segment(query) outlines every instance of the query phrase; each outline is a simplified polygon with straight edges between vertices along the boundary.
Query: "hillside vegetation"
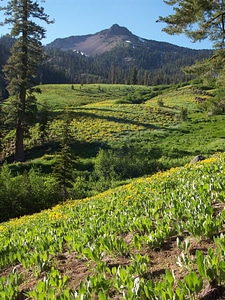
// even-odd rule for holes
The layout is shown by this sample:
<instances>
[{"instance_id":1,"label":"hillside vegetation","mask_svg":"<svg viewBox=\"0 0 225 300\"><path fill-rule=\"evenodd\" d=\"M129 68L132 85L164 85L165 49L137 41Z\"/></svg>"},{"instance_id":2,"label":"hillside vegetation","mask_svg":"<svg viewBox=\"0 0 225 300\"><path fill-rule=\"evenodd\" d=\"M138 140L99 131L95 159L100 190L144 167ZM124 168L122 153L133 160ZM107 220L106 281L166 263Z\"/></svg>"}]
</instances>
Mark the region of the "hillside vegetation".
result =
<instances>
[{"instance_id":1,"label":"hillside vegetation","mask_svg":"<svg viewBox=\"0 0 225 300\"><path fill-rule=\"evenodd\" d=\"M0 227L0 295L1 299L220 299L224 293L225 269L224 203L225 195L225 156L223 152L194 165L188 164L183 167L173 168L165 172L161 172L149 177L133 180L128 184L80 201L69 201L43 212L2 223Z\"/></svg>"},{"instance_id":2,"label":"hillside vegetation","mask_svg":"<svg viewBox=\"0 0 225 300\"><path fill-rule=\"evenodd\" d=\"M197 50L181 47L163 42L141 39L131 33L126 29L128 36L124 33L124 28L119 26L112 26L112 28L105 30L94 35L71 37L63 39L59 39L43 48L47 59L46 59L39 65L38 70L37 84L49 84L66 83L71 84L75 82L88 84L93 83L98 83L102 84L106 83L133 84L132 79L133 69L136 68L137 72L136 84L144 85L175 84L194 78L193 76L183 73L180 68L194 64L196 60L202 61L212 56L213 50ZM10 49L15 41L8 35L0 37L0 66L5 65L10 53ZM0 96L7 97L6 84L1 69L0 72ZM90 56L88 49L94 54L100 50L99 55ZM81 41L81 44L76 42L74 44L73 39ZM86 39L91 39L90 44ZM83 48L85 43L87 47ZM62 51L66 49L71 51ZM75 49L80 51L73 51ZM96 47L98 43L99 47Z\"/></svg>"},{"instance_id":3,"label":"hillside vegetation","mask_svg":"<svg viewBox=\"0 0 225 300\"><path fill-rule=\"evenodd\" d=\"M13 159L13 143L14 139L13 120L7 119L8 124L2 135L2 161L9 163L1 168L0 179L0 221L5 221L11 218L33 213L48 208L60 202L63 198L79 199L91 196L111 188L127 183L134 178L146 176L175 167L183 165L191 161L193 157L200 154L207 158L219 151L223 152L225 148L224 119L224 114L207 114L214 111L213 101L215 97L213 90L207 90L203 85L192 83L174 86L161 86L153 87L122 85L41 85L42 94L37 94L38 104L37 118L32 120L29 128L26 132L25 146L26 152L26 163L11 163ZM68 181L64 184L63 197L61 188L59 166L63 158L68 156L67 174L62 176ZM70 153L63 154L62 139L65 134L68 136ZM10 116L10 109L7 100L4 104L4 109L9 112L6 116ZM196 98L203 99L201 103L196 102Z\"/></svg>"},{"instance_id":4,"label":"hillside vegetation","mask_svg":"<svg viewBox=\"0 0 225 300\"><path fill-rule=\"evenodd\" d=\"M177 147L186 147L189 153L188 159L197 152L203 151L205 155L222 150L224 145L223 141L224 137L223 125L224 115L213 115L209 117L207 112L214 109L212 97L212 93L197 88L193 85L187 85L183 87L163 86L154 87L119 85L41 85L42 94L37 94L38 104L38 113L35 125L30 129L26 143L27 149L43 144L39 136L42 136L41 127L42 123L46 122L44 130L45 132L44 143L53 142L57 142L59 139L62 120L66 110L69 111L71 123L71 129L74 141L86 143L97 142L113 146L114 140L117 144L129 143L141 142L150 149L152 144L156 147L161 147L161 142L168 140L172 148ZM214 148L206 147L206 141L218 143L218 148ZM191 139L191 144L196 140L199 146L184 143L187 137ZM181 145L173 142L174 135L180 139ZM205 101L198 103L195 98L200 96ZM5 140L10 142L10 134L6 136ZM201 135L203 139L197 139L196 136ZM33 157L28 154L28 159ZM5 150L9 150L5 144ZM177 158L181 158L178 153Z\"/></svg>"},{"instance_id":5,"label":"hillside vegetation","mask_svg":"<svg viewBox=\"0 0 225 300\"><path fill-rule=\"evenodd\" d=\"M225 154L224 115L208 115L208 111L214 112L214 91L192 83L178 86L162 86L154 87L114 85L41 85L42 94L38 95L38 110L37 119L27 133L26 146L27 163L10 163L12 132L8 124L3 136L6 164L1 168L0 181L0 221L15 218L0 224L0 299L7 299L158 299L222 299L224 294L225 272L224 202L225 196ZM67 188L71 199L62 203L62 197L54 171L62 151L60 142L66 128L71 138L70 147L76 157L72 165L72 185ZM197 154L205 155L206 159L196 164L189 164L190 160ZM50 208L37 214L32 214L45 208ZM14 218L26 214L33 215ZM196 97L205 100L196 101Z\"/></svg>"}]
</instances>

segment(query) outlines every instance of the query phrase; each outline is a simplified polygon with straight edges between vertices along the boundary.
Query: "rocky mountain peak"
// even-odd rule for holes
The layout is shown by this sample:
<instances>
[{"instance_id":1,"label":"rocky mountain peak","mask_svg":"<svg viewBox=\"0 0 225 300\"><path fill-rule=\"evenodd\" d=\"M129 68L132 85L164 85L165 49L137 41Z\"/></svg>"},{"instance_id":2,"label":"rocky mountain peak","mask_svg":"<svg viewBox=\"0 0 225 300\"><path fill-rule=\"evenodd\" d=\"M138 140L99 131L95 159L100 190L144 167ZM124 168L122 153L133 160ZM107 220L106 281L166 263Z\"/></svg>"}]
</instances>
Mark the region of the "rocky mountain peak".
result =
<instances>
[{"instance_id":1,"label":"rocky mountain peak","mask_svg":"<svg viewBox=\"0 0 225 300\"><path fill-rule=\"evenodd\" d=\"M126 27L120 26L117 24L113 24L110 28L101 31L94 34L90 34L81 36L72 36L65 38L56 39L51 43L47 45L46 44L47 48L57 48L63 50L69 50L81 52L89 56L98 55L111 50L118 45L125 42L129 39L129 42L134 44L138 43L138 38L129 31Z\"/></svg>"},{"instance_id":2,"label":"rocky mountain peak","mask_svg":"<svg viewBox=\"0 0 225 300\"><path fill-rule=\"evenodd\" d=\"M120 36L129 36L133 34L125 27L120 26L117 24L115 24L111 26L107 31L107 35L110 36L115 36L113 35Z\"/></svg>"}]
</instances>

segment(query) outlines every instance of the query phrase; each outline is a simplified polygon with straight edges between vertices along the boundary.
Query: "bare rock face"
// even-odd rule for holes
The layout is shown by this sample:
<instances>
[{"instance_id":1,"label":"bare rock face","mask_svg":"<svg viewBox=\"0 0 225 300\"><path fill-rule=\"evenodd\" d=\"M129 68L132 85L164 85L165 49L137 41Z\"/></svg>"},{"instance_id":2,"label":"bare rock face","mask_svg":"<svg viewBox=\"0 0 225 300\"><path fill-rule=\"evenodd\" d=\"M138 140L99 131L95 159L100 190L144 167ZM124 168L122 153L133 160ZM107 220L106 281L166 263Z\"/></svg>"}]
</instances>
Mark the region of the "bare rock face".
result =
<instances>
[{"instance_id":1,"label":"bare rock face","mask_svg":"<svg viewBox=\"0 0 225 300\"><path fill-rule=\"evenodd\" d=\"M81 52L88 56L93 56L101 54L105 52L110 51L117 46L122 44L127 45L133 45L142 44L145 39L141 42L140 38L130 32L126 27L120 26L118 24L114 24L108 29L103 30L94 34L91 34L79 36L72 36L65 38L58 38L46 46L48 48L55 48L60 49L64 51L68 51Z\"/></svg>"},{"instance_id":2,"label":"bare rock face","mask_svg":"<svg viewBox=\"0 0 225 300\"><path fill-rule=\"evenodd\" d=\"M121 36L133 37L133 34L125 27L120 26L117 24L115 24L111 26L110 29L104 31L102 32L106 32L108 36L112 36L116 35L119 36L123 35Z\"/></svg>"},{"instance_id":3,"label":"bare rock face","mask_svg":"<svg viewBox=\"0 0 225 300\"><path fill-rule=\"evenodd\" d=\"M201 161L207 158L205 158L205 157L201 155L198 155L196 156L192 159L190 163L193 164L199 162L197 161Z\"/></svg>"}]
</instances>

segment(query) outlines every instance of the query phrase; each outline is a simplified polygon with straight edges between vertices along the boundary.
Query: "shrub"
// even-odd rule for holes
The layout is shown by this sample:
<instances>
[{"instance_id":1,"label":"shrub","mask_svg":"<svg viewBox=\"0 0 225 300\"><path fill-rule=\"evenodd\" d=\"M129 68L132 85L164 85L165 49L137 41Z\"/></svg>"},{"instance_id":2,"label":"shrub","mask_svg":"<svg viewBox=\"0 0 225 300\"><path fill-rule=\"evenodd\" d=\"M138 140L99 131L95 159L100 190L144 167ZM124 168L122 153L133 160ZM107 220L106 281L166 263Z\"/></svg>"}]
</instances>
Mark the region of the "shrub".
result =
<instances>
[{"instance_id":1,"label":"shrub","mask_svg":"<svg viewBox=\"0 0 225 300\"><path fill-rule=\"evenodd\" d=\"M188 118L188 109L183 107L181 107L180 113L180 117L182 121L186 121Z\"/></svg>"},{"instance_id":2,"label":"shrub","mask_svg":"<svg viewBox=\"0 0 225 300\"><path fill-rule=\"evenodd\" d=\"M19 217L26 214L31 214L39 211L43 209L49 208L60 201L61 201L61 197L56 180L52 177L41 174L40 171L31 168L29 172L26 171L22 174L13 175L8 165L5 164L2 168L0 174L0 222L6 221L11 218Z\"/></svg>"},{"instance_id":3,"label":"shrub","mask_svg":"<svg viewBox=\"0 0 225 300\"><path fill-rule=\"evenodd\" d=\"M116 181L123 181L128 179L140 177L145 175L154 173L158 169L156 161L150 157L142 153L138 153L134 148L125 146L118 150L111 149L105 150L101 149L97 155L94 167L93 178L96 182L96 188L98 191L102 191L112 187Z\"/></svg>"},{"instance_id":4,"label":"shrub","mask_svg":"<svg viewBox=\"0 0 225 300\"><path fill-rule=\"evenodd\" d=\"M159 107L163 107L164 105L164 103L162 99L159 99L157 102L157 103Z\"/></svg>"}]
</instances>

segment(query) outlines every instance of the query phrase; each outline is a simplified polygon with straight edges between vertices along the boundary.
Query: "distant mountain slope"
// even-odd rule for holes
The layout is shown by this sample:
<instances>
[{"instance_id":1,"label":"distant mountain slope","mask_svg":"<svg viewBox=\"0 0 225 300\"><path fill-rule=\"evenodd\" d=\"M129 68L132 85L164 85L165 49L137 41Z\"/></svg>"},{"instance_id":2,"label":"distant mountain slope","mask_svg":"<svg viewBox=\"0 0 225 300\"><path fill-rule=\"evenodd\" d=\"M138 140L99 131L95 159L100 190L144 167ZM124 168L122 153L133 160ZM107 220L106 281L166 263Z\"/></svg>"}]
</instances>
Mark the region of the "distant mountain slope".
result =
<instances>
[{"instance_id":1,"label":"distant mountain slope","mask_svg":"<svg viewBox=\"0 0 225 300\"><path fill-rule=\"evenodd\" d=\"M111 28L92 34L57 39L45 47L47 58L39 67L38 72L37 84L42 83L109 83L132 84L132 73L136 68L136 83L146 85L175 84L193 79L190 75L185 74L181 71L182 67L194 64L196 60L200 61L212 56L212 50L198 50L181 47L168 43L144 39L133 34L127 28L114 24ZM9 54L10 47L13 42L13 39L2 37L0 39L0 49L6 49L5 55L0 56L0 65L4 65ZM5 86L3 75L0 71L0 88Z\"/></svg>"},{"instance_id":2,"label":"distant mountain slope","mask_svg":"<svg viewBox=\"0 0 225 300\"><path fill-rule=\"evenodd\" d=\"M128 83L129 85L133 67L137 69L137 82L140 84L150 85L178 83L192 79L182 72L181 68L185 66L194 64L198 60L206 59L212 55L212 50L198 50L181 47L168 43L144 39L132 34L127 28L114 24L111 28L92 34L57 39L46 46L46 50L51 58L47 63L66 75L64 77L69 77L69 82L98 83Z\"/></svg>"},{"instance_id":3,"label":"distant mountain slope","mask_svg":"<svg viewBox=\"0 0 225 300\"><path fill-rule=\"evenodd\" d=\"M103 30L94 34L90 34L81 36L72 36L65 38L58 38L51 43L45 46L49 48L57 48L66 51L70 50L74 51L78 51L90 56L103 53L111 50L120 44L131 44L135 45L141 43L138 37L132 34L127 28L114 24L111 28Z\"/></svg>"},{"instance_id":4,"label":"distant mountain slope","mask_svg":"<svg viewBox=\"0 0 225 300\"><path fill-rule=\"evenodd\" d=\"M135 35L131 32L125 27L119 26L118 24L114 24L108 29L103 30L94 34L91 34L79 36L72 36L64 38L58 38L45 46L48 48L60 49L66 51L72 50L76 52L78 51L90 56L98 55L108 51L110 51L119 46L130 46L134 48L136 47L149 49L149 51L156 50L175 51L179 51L182 49L187 49L190 51L191 49L178 46L164 42L159 42L142 38ZM194 51L199 51L197 50L191 50Z\"/></svg>"}]
</instances>

